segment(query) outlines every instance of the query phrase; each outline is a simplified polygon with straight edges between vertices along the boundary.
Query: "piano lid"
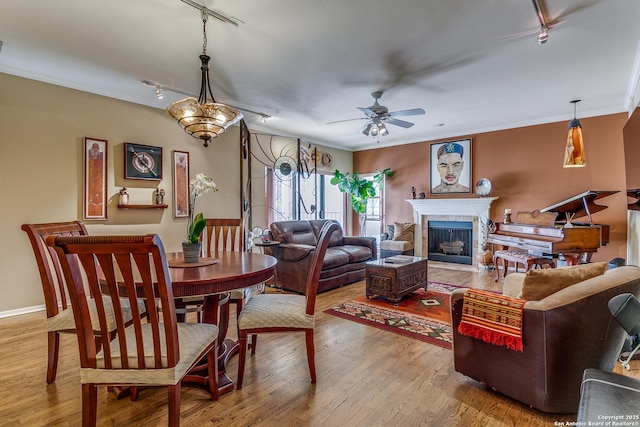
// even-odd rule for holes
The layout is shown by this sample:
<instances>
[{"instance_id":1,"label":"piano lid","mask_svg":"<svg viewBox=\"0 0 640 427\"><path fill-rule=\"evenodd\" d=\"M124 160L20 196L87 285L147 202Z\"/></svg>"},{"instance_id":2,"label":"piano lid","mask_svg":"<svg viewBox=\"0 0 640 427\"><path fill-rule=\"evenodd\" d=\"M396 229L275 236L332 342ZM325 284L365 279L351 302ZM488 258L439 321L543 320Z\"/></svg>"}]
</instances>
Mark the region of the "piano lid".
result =
<instances>
[{"instance_id":1,"label":"piano lid","mask_svg":"<svg viewBox=\"0 0 640 427\"><path fill-rule=\"evenodd\" d=\"M597 205L595 201L608 196L620 192L618 191L598 191L590 190L567 199L551 206L541 209L540 212L558 212L558 218L565 218L567 213L574 215L573 219L582 218L580 217L588 216L591 223L592 222L590 216L595 213L605 209L609 206Z\"/></svg>"}]
</instances>

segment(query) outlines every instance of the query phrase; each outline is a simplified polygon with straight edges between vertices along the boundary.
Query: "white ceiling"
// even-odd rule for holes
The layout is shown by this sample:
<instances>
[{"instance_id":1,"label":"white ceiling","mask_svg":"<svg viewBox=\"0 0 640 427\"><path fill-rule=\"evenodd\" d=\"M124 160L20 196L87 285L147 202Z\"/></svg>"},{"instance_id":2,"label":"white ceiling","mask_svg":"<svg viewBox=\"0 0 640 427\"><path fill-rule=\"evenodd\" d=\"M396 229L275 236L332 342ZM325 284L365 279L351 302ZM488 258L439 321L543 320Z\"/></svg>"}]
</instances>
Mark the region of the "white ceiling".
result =
<instances>
[{"instance_id":1,"label":"white ceiling","mask_svg":"<svg viewBox=\"0 0 640 427\"><path fill-rule=\"evenodd\" d=\"M577 108L579 118L632 110L638 79L638 49L640 38L640 0L539 0L548 21L561 21L550 30L547 44L537 45L538 20L530 0L245 0L197 0L206 7L241 21L237 27L210 17L207 27L213 93L217 101L272 116L263 121L260 115L244 112L250 131L297 137L324 145L355 150L466 135L481 132L572 119L572 99L582 99ZM156 99L155 90L142 84L143 79L195 95L200 87L199 55L202 49L202 24L199 10L179 0L55 0L2 0L0 7L0 71L162 109L184 95L166 92L163 100ZM357 108L372 105L371 91L385 90L380 102L392 111L421 107L427 115L401 118L416 123L410 130L388 125L389 136L374 138L358 133L362 119L330 125L326 122L365 117Z\"/></svg>"}]
</instances>

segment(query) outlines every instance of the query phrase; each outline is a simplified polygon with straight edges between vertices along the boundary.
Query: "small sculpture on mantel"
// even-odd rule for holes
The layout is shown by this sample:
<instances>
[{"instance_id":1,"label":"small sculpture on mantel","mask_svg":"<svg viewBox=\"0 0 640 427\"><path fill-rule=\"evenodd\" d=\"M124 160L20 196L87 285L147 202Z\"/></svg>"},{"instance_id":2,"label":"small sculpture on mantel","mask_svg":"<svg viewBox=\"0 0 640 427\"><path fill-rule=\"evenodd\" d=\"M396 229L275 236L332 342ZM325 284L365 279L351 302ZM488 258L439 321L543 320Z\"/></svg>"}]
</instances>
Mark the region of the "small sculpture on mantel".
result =
<instances>
[{"instance_id":1,"label":"small sculpture on mantel","mask_svg":"<svg viewBox=\"0 0 640 427\"><path fill-rule=\"evenodd\" d=\"M413 185L411 189L412 191L412 199L416 199L416 189Z\"/></svg>"},{"instance_id":2,"label":"small sculpture on mantel","mask_svg":"<svg viewBox=\"0 0 640 427\"><path fill-rule=\"evenodd\" d=\"M165 189L156 189L155 192L155 203L156 205L160 205L164 204Z\"/></svg>"},{"instance_id":3,"label":"small sculpture on mantel","mask_svg":"<svg viewBox=\"0 0 640 427\"><path fill-rule=\"evenodd\" d=\"M119 204L122 205L128 205L129 198L129 194L127 193L127 189L128 188L124 187L119 191Z\"/></svg>"}]
</instances>

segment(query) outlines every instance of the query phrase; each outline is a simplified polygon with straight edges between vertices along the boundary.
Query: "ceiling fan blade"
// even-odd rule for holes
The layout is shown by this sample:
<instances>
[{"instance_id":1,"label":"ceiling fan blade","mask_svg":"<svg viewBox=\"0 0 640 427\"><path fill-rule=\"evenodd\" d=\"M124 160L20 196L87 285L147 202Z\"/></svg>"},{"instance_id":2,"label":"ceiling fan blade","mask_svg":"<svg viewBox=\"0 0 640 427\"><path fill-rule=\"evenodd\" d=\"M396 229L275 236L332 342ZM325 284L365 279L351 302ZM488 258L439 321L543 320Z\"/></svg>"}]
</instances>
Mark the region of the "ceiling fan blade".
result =
<instances>
[{"instance_id":1,"label":"ceiling fan blade","mask_svg":"<svg viewBox=\"0 0 640 427\"><path fill-rule=\"evenodd\" d=\"M425 110L421 108L417 108L413 109L410 109L397 111L389 113L388 112L389 117L397 117L406 116L421 115L425 114Z\"/></svg>"},{"instance_id":2,"label":"ceiling fan blade","mask_svg":"<svg viewBox=\"0 0 640 427\"><path fill-rule=\"evenodd\" d=\"M384 120L384 123L393 125L405 128L409 128L415 125L414 124L414 123L392 118L391 118Z\"/></svg>"},{"instance_id":3,"label":"ceiling fan blade","mask_svg":"<svg viewBox=\"0 0 640 427\"><path fill-rule=\"evenodd\" d=\"M366 114L368 118L372 118L376 116L376 113L368 108L360 107L356 107L360 110L365 114Z\"/></svg>"},{"instance_id":4,"label":"ceiling fan blade","mask_svg":"<svg viewBox=\"0 0 640 427\"><path fill-rule=\"evenodd\" d=\"M367 120L370 118L366 117L359 117L361 118L356 118L340 120L328 122L325 124L332 124L344 122L360 120Z\"/></svg>"}]
</instances>

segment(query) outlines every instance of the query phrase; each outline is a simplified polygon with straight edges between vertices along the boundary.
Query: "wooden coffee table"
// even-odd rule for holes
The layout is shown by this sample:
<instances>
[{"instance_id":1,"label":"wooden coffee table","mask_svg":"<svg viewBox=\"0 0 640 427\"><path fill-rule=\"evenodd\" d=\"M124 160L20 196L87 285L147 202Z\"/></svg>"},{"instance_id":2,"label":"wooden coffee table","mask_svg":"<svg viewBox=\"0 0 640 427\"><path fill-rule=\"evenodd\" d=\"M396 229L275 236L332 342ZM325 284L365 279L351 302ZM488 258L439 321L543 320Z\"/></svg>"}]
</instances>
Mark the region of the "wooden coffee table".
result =
<instances>
[{"instance_id":1,"label":"wooden coffee table","mask_svg":"<svg viewBox=\"0 0 640 427\"><path fill-rule=\"evenodd\" d=\"M411 293L419 288L427 289L427 258L397 255L397 256L370 261L366 263L366 299L373 295L381 296L393 302L394 307L406 295Z\"/></svg>"}]
</instances>

